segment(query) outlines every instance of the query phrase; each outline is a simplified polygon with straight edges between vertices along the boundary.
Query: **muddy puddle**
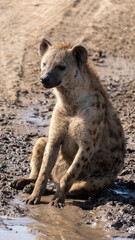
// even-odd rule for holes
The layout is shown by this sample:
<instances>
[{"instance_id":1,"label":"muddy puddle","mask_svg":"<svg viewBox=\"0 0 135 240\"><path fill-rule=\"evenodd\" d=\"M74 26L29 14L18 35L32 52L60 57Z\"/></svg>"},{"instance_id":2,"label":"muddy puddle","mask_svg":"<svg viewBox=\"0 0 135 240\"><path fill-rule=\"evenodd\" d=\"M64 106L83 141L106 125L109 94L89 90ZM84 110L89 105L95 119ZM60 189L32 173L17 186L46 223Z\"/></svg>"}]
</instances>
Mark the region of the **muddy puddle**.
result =
<instances>
[{"instance_id":1,"label":"muddy puddle","mask_svg":"<svg viewBox=\"0 0 135 240\"><path fill-rule=\"evenodd\" d=\"M7 216L1 216L0 219L1 224L0 227L0 239L3 240L9 239L18 240L28 239L29 240L35 239L64 240L72 240L70 239L81 240L85 239L94 240L92 239L99 240L105 240L110 239L109 235L100 227L95 226L94 222L90 227L88 223L84 223L85 216L82 216L81 210L77 207L70 205L70 202L65 208L61 210L50 206L48 204L50 197L42 198L42 203L37 206L30 206L29 217L19 218L10 218ZM20 202L17 198L16 202Z\"/></svg>"},{"instance_id":2,"label":"muddy puddle","mask_svg":"<svg viewBox=\"0 0 135 240\"><path fill-rule=\"evenodd\" d=\"M60 209L53 207L48 204L53 196L43 196L39 205L26 205L21 201L24 196L16 196L16 197L12 203L14 205L21 205L22 208L27 208L28 212L27 217L16 217L0 216L0 239L3 240L19 240L25 240L23 239L32 240L34 239L39 240L43 239L50 240L97 240L123 240L134 239L133 231L135 231L135 228L132 226L131 233L129 232L116 231L105 228L105 225L110 223L105 222L108 220L102 218L102 221L97 223L94 220L96 214L98 217L98 211L81 211L83 210L77 206L83 204L83 200L76 200L68 199L64 208Z\"/></svg>"},{"instance_id":3,"label":"muddy puddle","mask_svg":"<svg viewBox=\"0 0 135 240\"><path fill-rule=\"evenodd\" d=\"M49 126L50 122L51 112L49 113L45 105L44 110L43 108L42 112L39 105L36 106L32 107L34 106L28 108L18 109L17 113L16 111L16 116L15 123L16 125L20 125L25 126L24 132L32 132L33 134L42 133L42 134L45 133L47 134L49 130ZM22 129L21 130L22 132Z\"/></svg>"}]
</instances>

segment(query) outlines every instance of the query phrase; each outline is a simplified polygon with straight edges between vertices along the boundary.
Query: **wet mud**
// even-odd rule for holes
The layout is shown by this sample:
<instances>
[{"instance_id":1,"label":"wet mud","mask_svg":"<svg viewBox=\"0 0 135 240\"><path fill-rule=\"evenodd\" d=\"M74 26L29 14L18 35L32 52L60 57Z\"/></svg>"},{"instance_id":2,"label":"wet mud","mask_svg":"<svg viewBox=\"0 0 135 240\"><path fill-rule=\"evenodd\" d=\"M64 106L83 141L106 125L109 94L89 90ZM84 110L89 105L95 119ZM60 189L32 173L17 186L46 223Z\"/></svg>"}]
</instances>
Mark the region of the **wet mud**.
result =
<instances>
[{"instance_id":1,"label":"wet mud","mask_svg":"<svg viewBox=\"0 0 135 240\"><path fill-rule=\"evenodd\" d=\"M0 56L0 239L56 239L60 240L77 239L94 239L107 240L105 239L118 240L135 239L135 66L135 35L134 21L135 17L134 6L134 1L108 1L104 0L100 1L75 1L38 1L34 2L31 0L25 1L11 0L2 0L0 4L1 8L0 20L2 24L0 26L1 33ZM43 196L39 205L35 206L26 205L21 202L26 194L11 187L11 182L16 178L29 175L30 169L29 161L34 144L39 137L48 135L49 124L55 102L53 91L46 91L41 85L39 80L40 64L40 60L37 51L38 45L43 35L53 43L61 41L69 41L76 44L81 43L88 49L89 57L98 69L102 82L107 90L110 98L118 112L125 132L126 146L126 155L124 168L113 185L94 196L83 199L66 199L66 206L62 209L57 209L48 205L52 196Z\"/></svg>"},{"instance_id":2,"label":"wet mud","mask_svg":"<svg viewBox=\"0 0 135 240\"><path fill-rule=\"evenodd\" d=\"M129 92L128 88L131 88L127 81L117 79L120 66L127 64L131 70L130 79L131 84L133 84L132 79L134 70L132 61L125 60L107 56L104 58L104 62L100 63L101 59L97 54L96 61L94 55L94 62L97 66L100 72L102 80L109 92L115 106L118 110L121 116L125 130L125 134L127 145L125 164L124 169L114 184L110 188L105 189L96 196L83 199L67 199L65 208L61 210L47 205L53 196L44 196L41 200L41 204L34 206L27 206L21 203L24 196L21 191L12 188L11 185L12 180L21 176L27 176L30 171L29 161L33 145L40 136L47 136L48 132L50 119L55 101L55 99L52 92L45 92L44 101L35 102L28 107L24 106L13 105L12 111L7 108L6 114L1 113L1 123L2 131L0 136L1 140L0 180L1 188L0 192L1 196L0 209L1 215L13 217L28 216L37 221L37 225L29 225L33 233L43 239L71 239L71 235L75 239L134 239L135 235L135 192L134 169L134 158L135 154L134 147L134 118L128 118L128 126L126 121L127 117L126 110L130 117L133 113L133 108L134 102L131 102L129 107L129 99L132 99L133 95L129 96ZM12 199L21 194L19 202L15 201L12 205ZM125 79L123 70L122 79ZM111 63L111 68L106 65ZM125 95L125 91L128 91L127 96ZM115 64L118 60L119 65ZM104 72L105 68L109 69ZM125 75L127 78L127 71ZM8 219L6 224L8 225ZM1 221L3 222L3 217ZM70 228L70 237L69 235Z\"/></svg>"}]
</instances>

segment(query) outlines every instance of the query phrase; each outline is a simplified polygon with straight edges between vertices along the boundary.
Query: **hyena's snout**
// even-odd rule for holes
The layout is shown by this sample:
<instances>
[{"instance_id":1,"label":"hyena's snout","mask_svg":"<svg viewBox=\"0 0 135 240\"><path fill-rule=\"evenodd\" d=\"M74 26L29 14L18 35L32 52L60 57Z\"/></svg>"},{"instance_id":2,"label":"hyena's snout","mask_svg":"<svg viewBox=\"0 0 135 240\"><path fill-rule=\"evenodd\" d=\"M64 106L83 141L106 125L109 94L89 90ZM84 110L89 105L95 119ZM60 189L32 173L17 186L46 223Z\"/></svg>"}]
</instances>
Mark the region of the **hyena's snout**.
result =
<instances>
[{"instance_id":1,"label":"hyena's snout","mask_svg":"<svg viewBox=\"0 0 135 240\"><path fill-rule=\"evenodd\" d=\"M57 78L54 73L50 72L51 73L43 74L42 74L40 78L40 82L42 83L45 88L52 88L57 86L60 85L61 81L58 79Z\"/></svg>"},{"instance_id":2,"label":"hyena's snout","mask_svg":"<svg viewBox=\"0 0 135 240\"><path fill-rule=\"evenodd\" d=\"M48 83L49 81L50 83L50 79L51 79L49 74L45 75L44 73L42 76L41 74L40 81L43 85L44 85Z\"/></svg>"}]
</instances>

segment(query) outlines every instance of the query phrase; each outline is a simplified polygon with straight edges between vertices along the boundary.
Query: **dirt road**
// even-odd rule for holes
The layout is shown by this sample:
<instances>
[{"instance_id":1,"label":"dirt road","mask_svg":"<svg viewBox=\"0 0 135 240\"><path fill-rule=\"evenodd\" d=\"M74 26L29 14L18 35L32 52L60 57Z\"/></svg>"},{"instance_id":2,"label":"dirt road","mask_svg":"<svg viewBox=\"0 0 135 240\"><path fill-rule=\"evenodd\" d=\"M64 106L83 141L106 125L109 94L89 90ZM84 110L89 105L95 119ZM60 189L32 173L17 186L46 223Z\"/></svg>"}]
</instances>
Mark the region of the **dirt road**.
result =
<instances>
[{"instance_id":1,"label":"dirt road","mask_svg":"<svg viewBox=\"0 0 135 240\"><path fill-rule=\"evenodd\" d=\"M10 201L18 191L11 188L10 183L15 177L29 174L29 159L33 145L37 138L41 136L47 135L50 118L55 100L52 92L44 90L40 84L39 80L40 64L40 59L38 55L38 45L44 35L52 44L61 41L69 41L75 44L82 44L88 49L89 57L97 67L101 77L101 80L106 87L111 98L120 115L125 132L127 148L124 170L112 188L104 191L98 196L77 205L82 209L82 216L88 215L84 219L83 224L101 223L105 218L106 224L105 229L115 229L129 232L129 236L133 239L135 221L134 217L135 213L135 181L134 176L135 170L134 166L135 152L135 114L134 110L135 102L135 13L135 0L95 0L66 0L68 1L48 0L1 0L0 3L0 124L1 128L0 137L0 174L1 214L8 215L25 215L27 211L18 204L11 204ZM93 212L94 208L94 218L89 218Z\"/></svg>"},{"instance_id":2,"label":"dirt road","mask_svg":"<svg viewBox=\"0 0 135 240\"><path fill-rule=\"evenodd\" d=\"M26 89L30 91L30 95L35 86L38 78L39 60L37 53L37 47L42 37L45 36L53 43L64 40L73 42L74 43L83 43L89 50L91 56L94 50L101 50L109 52L116 55L132 57L134 56L135 39L134 26L135 13L133 10L135 1L125 0L127 1L94 0L73 1L69 0L65 1L51 0L42 1L22 0L1 0L0 3L0 30L1 34L0 53L0 76L1 98L9 104L18 100Z\"/></svg>"}]
</instances>

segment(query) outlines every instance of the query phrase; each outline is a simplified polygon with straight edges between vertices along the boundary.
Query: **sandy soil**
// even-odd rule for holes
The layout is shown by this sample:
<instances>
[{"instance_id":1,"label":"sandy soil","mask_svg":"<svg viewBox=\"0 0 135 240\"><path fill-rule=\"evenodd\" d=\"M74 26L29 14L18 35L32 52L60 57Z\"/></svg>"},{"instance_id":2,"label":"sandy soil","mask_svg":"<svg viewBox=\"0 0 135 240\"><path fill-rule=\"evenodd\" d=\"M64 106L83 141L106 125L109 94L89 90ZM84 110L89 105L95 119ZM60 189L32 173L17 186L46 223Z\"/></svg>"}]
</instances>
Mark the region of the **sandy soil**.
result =
<instances>
[{"instance_id":1,"label":"sandy soil","mask_svg":"<svg viewBox=\"0 0 135 240\"><path fill-rule=\"evenodd\" d=\"M101 222L105 221L104 229L128 232L128 235L132 240L135 236L135 180L134 176L135 172L134 162L135 156L135 69L135 0L112 0L82 0L66 1L50 0L43 1L23 0L0 0L0 30L1 34L0 45L0 124L1 128L0 137L0 215L9 215L22 216L27 214L28 208L22 207L21 204L12 204L11 201L19 191L11 188L10 184L13 179L23 175L29 174L29 159L33 145L38 137L47 135L49 123L55 101L53 93L42 88L39 81L40 61L38 54L38 44L44 35L52 44L61 41L68 41L78 44L83 44L88 50L90 58L96 66L101 76L101 80L105 86L115 107L119 112L124 129L127 146L125 164L123 171L111 188L106 189L94 198L85 199L84 201L67 200L67 209L73 209L75 215L74 204L79 211L81 223L92 226L93 222L100 226ZM33 215L35 210L39 211L39 216L42 216L40 208L36 207L32 207ZM57 236L53 239L62 239ZM82 239L86 239L86 233ZM71 221L70 217L67 222Z\"/></svg>"}]
</instances>

